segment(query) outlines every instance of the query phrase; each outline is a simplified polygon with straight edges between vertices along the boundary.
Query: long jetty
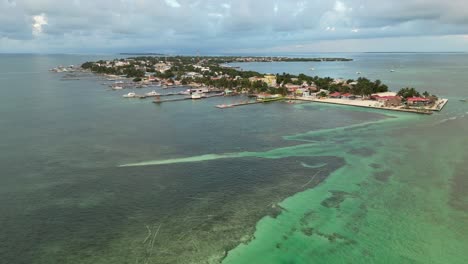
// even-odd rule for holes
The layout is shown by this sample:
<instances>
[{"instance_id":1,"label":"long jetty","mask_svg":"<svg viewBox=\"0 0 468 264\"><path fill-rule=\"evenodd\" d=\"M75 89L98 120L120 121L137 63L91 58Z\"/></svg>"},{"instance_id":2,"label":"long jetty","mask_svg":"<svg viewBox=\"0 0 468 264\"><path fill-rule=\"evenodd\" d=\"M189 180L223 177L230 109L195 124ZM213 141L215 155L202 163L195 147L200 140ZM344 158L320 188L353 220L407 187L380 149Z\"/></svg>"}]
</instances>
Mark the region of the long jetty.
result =
<instances>
[{"instance_id":1,"label":"long jetty","mask_svg":"<svg viewBox=\"0 0 468 264\"><path fill-rule=\"evenodd\" d=\"M242 102L238 103L217 105L215 107L222 109L231 108L241 106L245 106L249 105L265 103L277 101L281 101L285 99L284 97L280 97L278 98L274 98L261 100Z\"/></svg>"},{"instance_id":2,"label":"long jetty","mask_svg":"<svg viewBox=\"0 0 468 264\"><path fill-rule=\"evenodd\" d=\"M171 99L161 100L157 98L158 99L153 100L153 104L154 103L158 104L168 102L173 102L189 100L195 100L208 99L210 98L224 96L224 92L222 93L220 93L211 95L207 95L200 97L202 98L197 98L187 97Z\"/></svg>"}]
</instances>

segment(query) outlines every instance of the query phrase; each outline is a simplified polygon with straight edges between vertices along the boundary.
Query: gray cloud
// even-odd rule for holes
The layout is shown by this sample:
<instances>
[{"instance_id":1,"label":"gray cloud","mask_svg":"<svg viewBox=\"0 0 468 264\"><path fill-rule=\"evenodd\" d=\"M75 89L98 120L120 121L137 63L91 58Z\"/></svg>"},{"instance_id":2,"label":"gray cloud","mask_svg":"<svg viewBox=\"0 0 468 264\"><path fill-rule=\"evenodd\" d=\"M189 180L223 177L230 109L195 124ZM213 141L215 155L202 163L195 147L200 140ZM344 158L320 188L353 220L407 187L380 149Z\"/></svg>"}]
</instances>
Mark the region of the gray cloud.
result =
<instances>
[{"instance_id":1,"label":"gray cloud","mask_svg":"<svg viewBox=\"0 0 468 264\"><path fill-rule=\"evenodd\" d=\"M437 0L403 0L389 1L355 0L302 0L236 0L153 0L122 0L118 1L104 0L75 0L69 1L47 0L0 0L0 37L3 41L0 51L6 52L17 49L19 44L29 48L35 46L52 51L58 48L78 51L94 47L101 50L120 50L141 49L157 51L161 50L204 49L210 51L225 49L269 47L312 41L377 38L411 36L424 36L468 34L468 1L464 0L441 1ZM40 26L40 32L34 28L35 16L42 16L47 23ZM82 43L87 43L88 47L83 47Z\"/></svg>"}]
</instances>

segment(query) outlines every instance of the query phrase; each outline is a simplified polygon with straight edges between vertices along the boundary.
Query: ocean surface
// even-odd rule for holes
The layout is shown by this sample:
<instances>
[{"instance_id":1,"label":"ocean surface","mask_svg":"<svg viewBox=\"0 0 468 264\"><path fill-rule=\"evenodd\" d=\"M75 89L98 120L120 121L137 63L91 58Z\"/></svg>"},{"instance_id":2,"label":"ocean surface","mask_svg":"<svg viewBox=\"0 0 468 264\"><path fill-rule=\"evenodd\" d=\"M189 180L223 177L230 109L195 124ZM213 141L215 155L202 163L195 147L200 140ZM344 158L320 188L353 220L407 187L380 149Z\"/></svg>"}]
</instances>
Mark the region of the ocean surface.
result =
<instances>
[{"instance_id":1,"label":"ocean surface","mask_svg":"<svg viewBox=\"0 0 468 264\"><path fill-rule=\"evenodd\" d=\"M105 78L81 73L78 80L63 80L65 74L47 71L58 65L77 65L85 61L115 58L107 55L0 55L0 169L0 262L10 264L93 263L445 263L468 263L468 103L459 100L468 97L468 54L362 54L310 54L306 56L336 56L354 58L353 62L243 63L234 66L266 73L301 73L338 78L356 78L360 76L383 80L393 91L408 85L450 99L443 111L430 116L309 103L303 104L274 103L219 110L214 105L244 100L237 97L214 98L198 101L185 101L156 105L147 100L121 98L128 90L110 91ZM146 88L136 91L141 93L153 90Z\"/></svg>"}]
</instances>

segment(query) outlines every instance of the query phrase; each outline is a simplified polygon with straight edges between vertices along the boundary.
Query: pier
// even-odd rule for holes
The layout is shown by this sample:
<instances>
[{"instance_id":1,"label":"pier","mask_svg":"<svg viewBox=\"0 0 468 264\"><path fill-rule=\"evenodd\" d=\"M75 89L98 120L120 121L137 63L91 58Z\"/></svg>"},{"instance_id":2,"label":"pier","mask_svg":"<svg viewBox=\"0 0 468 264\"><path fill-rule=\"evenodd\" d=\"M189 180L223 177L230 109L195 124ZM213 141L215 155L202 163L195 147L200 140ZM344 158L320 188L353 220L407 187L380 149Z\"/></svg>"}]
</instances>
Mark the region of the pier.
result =
<instances>
[{"instance_id":1,"label":"pier","mask_svg":"<svg viewBox=\"0 0 468 264\"><path fill-rule=\"evenodd\" d=\"M251 101L242 102L238 103L217 105L215 107L222 109L228 108L232 108L234 107L251 105L256 104L266 103L270 102L279 101L285 100L285 98L281 97L277 98L267 99L263 100Z\"/></svg>"},{"instance_id":2,"label":"pier","mask_svg":"<svg viewBox=\"0 0 468 264\"><path fill-rule=\"evenodd\" d=\"M173 102L189 100L197 100L208 99L210 98L224 96L225 94L223 93L225 92L211 95L205 95L199 98L186 97L180 98L171 99L161 100L156 95L157 99L153 100L153 103L160 104L160 103Z\"/></svg>"}]
</instances>

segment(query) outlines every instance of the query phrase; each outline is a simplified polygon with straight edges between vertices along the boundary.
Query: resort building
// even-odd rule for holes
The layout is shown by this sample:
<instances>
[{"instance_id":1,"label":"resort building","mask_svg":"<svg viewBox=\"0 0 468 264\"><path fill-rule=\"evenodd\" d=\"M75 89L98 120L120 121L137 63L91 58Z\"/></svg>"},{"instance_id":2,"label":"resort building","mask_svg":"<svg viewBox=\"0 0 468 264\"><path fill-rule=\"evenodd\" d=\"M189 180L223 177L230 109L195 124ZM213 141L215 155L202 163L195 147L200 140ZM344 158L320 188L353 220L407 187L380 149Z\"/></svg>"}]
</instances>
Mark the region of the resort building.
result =
<instances>
[{"instance_id":1,"label":"resort building","mask_svg":"<svg viewBox=\"0 0 468 264\"><path fill-rule=\"evenodd\" d=\"M424 106L429 104L430 103L430 99L429 98L417 97L409 97L411 98L407 98L407 104L410 106Z\"/></svg>"},{"instance_id":2,"label":"resort building","mask_svg":"<svg viewBox=\"0 0 468 264\"><path fill-rule=\"evenodd\" d=\"M337 92L333 92L335 93L329 94L330 99L331 98L341 98L341 93Z\"/></svg>"},{"instance_id":3,"label":"resort building","mask_svg":"<svg viewBox=\"0 0 468 264\"><path fill-rule=\"evenodd\" d=\"M276 75L268 74L266 75L262 78L262 79L263 82L268 83L266 84L270 87L276 87L277 85L276 79Z\"/></svg>"},{"instance_id":4,"label":"resort building","mask_svg":"<svg viewBox=\"0 0 468 264\"><path fill-rule=\"evenodd\" d=\"M399 96L384 96L376 98L378 102L384 103L382 104L386 107L396 107L401 105L402 103L402 98Z\"/></svg>"}]
</instances>

